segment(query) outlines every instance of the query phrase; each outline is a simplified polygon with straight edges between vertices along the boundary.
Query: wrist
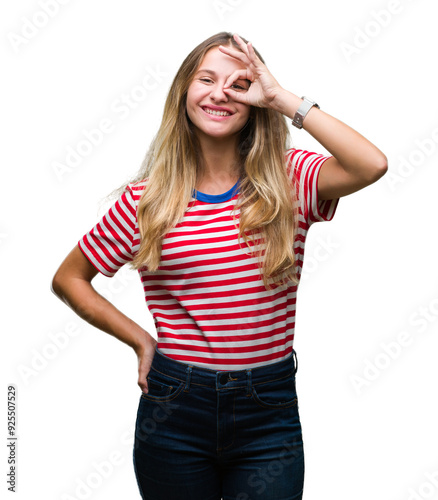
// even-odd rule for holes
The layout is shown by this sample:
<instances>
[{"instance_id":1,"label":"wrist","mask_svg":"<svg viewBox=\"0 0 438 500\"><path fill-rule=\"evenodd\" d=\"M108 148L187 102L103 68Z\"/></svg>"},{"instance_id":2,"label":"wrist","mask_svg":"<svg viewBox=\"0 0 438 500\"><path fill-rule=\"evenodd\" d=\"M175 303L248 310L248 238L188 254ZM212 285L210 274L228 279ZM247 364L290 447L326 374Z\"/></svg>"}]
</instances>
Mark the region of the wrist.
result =
<instances>
[{"instance_id":1,"label":"wrist","mask_svg":"<svg viewBox=\"0 0 438 500\"><path fill-rule=\"evenodd\" d=\"M150 348L152 345L155 349L157 342L147 331L143 330L143 334L138 338L137 338L135 343L132 346L134 350L137 355L141 355L145 350Z\"/></svg>"},{"instance_id":2,"label":"wrist","mask_svg":"<svg viewBox=\"0 0 438 500\"><path fill-rule=\"evenodd\" d=\"M295 114L302 102L301 98L291 92L284 89L281 89L276 96L273 101L271 107L277 111L281 113L291 119L295 116Z\"/></svg>"}]
</instances>

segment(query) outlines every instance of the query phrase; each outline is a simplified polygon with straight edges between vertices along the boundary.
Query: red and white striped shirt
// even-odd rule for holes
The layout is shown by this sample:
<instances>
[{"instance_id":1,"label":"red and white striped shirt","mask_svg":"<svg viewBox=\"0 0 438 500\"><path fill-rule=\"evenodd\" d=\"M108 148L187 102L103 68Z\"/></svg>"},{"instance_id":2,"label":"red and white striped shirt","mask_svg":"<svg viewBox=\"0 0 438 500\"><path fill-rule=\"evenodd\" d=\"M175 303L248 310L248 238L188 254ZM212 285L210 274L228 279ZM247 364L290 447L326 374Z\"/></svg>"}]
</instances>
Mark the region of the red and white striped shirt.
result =
<instances>
[{"instance_id":1,"label":"red and white striped shirt","mask_svg":"<svg viewBox=\"0 0 438 500\"><path fill-rule=\"evenodd\" d=\"M248 255L249 249L242 240L239 245L238 232L231 212L238 199L238 182L230 191L220 195L208 195L196 191L183 218L163 239L161 261L158 270L152 273L145 268L139 270L147 305L154 319L157 332L158 349L165 355L178 361L215 370L237 370L271 364L286 359L293 349L297 285L284 285L268 291L263 284L256 258ZM148 179L137 183L129 183L124 192L93 229L83 236L78 245L89 260L103 275L111 277L126 263L132 260L139 248L140 240L136 213L138 203ZM286 152L288 174L294 178L299 207L299 225L294 244L298 275L301 275L307 231L314 222L332 220L339 200L318 200L317 183L320 167L329 156L292 148ZM235 213L238 223L239 209Z\"/></svg>"}]
</instances>

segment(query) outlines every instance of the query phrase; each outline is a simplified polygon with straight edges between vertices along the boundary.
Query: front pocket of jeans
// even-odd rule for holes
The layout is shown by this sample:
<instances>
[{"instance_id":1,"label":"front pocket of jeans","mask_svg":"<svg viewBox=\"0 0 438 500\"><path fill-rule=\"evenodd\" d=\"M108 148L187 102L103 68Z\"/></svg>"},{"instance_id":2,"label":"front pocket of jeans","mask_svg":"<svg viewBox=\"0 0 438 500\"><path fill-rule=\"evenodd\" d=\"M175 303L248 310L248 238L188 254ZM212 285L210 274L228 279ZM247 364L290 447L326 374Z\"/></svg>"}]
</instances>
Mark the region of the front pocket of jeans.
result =
<instances>
[{"instance_id":1,"label":"front pocket of jeans","mask_svg":"<svg viewBox=\"0 0 438 500\"><path fill-rule=\"evenodd\" d=\"M147 377L148 387L148 393L142 393L142 398L153 401L168 401L175 398L183 388L185 382L177 380L155 371L150 371Z\"/></svg>"},{"instance_id":2,"label":"front pocket of jeans","mask_svg":"<svg viewBox=\"0 0 438 500\"><path fill-rule=\"evenodd\" d=\"M252 390L252 395L255 402L259 405L265 408L285 408L297 405L297 396L295 384L295 377L292 375L276 380L260 384L253 385Z\"/></svg>"}]
</instances>

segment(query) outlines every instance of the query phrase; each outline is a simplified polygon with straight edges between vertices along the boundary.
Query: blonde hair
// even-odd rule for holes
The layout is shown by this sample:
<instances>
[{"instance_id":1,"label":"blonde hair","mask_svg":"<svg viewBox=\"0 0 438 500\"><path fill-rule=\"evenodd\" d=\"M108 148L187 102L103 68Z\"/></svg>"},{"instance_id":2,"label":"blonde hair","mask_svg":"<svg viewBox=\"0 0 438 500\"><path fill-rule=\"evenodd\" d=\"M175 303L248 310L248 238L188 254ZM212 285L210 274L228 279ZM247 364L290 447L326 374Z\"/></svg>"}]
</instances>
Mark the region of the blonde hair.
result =
<instances>
[{"instance_id":1,"label":"blonde hair","mask_svg":"<svg viewBox=\"0 0 438 500\"><path fill-rule=\"evenodd\" d=\"M238 148L238 167L240 171L240 191L235 209L240 209L239 226L239 242L243 239L253 255L258 257L258 265L266 289L289 282L297 283L295 256L293 248L297 219L294 186L286 171L285 151L288 147L289 131L283 114L270 109L251 106L250 118L240 133ZM160 263L163 237L183 218L200 174L199 145L192 125L186 111L187 91L196 71L209 50L220 45L232 45L240 50L231 33L221 32L209 38L197 46L184 60L173 81L166 100L161 125L149 148L134 182L147 179L147 184L139 201L137 213L140 235L140 248L131 265L137 269L147 266L149 272L157 271ZM259 53L255 50L259 58L264 62Z\"/></svg>"}]
</instances>

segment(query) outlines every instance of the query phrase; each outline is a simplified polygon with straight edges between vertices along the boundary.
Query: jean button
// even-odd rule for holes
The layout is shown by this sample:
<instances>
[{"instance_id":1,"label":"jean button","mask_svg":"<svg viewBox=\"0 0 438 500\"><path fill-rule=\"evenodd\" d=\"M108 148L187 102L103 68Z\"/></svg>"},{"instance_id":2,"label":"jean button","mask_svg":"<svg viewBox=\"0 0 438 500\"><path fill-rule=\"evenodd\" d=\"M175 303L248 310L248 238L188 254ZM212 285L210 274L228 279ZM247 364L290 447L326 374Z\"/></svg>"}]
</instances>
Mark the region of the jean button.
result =
<instances>
[{"instance_id":1,"label":"jean button","mask_svg":"<svg viewBox=\"0 0 438 500\"><path fill-rule=\"evenodd\" d=\"M228 375L226 374L222 374L220 377L220 383L224 385L227 383L228 379Z\"/></svg>"}]
</instances>

